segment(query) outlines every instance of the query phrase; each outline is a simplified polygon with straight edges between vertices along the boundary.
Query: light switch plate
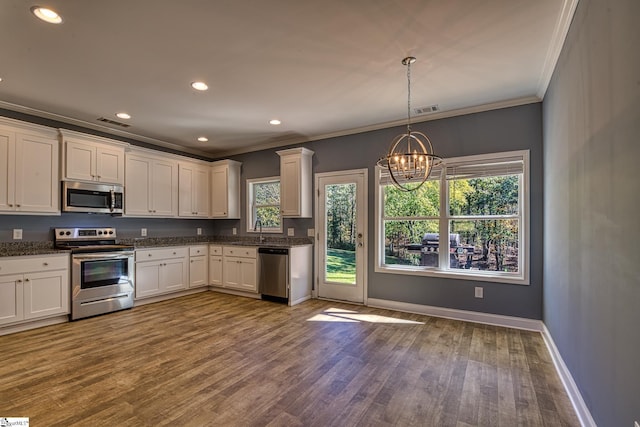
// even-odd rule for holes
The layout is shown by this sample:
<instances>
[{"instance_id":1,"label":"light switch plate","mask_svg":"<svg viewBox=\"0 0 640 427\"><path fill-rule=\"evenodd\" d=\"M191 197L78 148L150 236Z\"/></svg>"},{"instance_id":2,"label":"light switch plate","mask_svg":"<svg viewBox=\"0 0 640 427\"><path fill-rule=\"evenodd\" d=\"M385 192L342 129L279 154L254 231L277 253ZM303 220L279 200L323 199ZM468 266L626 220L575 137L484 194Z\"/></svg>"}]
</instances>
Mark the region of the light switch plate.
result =
<instances>
[{"instance_id":1,"label":"light switch plate","mask_svg":"<svg viewBox=\"0 0 640 427\"><path fill-rule=\"evenodd\" d=\"M314 237L315 235L315 229L313 228L309 228L307 231L307 236L310 237Z\"/></svg>"},{"instance_id":2,"label":"light switch plate","mask_svg":"<svg viewBox=\"0 0 640 427\"><path fill-rule=\"evenodd\" d=\"M21 240L23 237L23 230L21 229L13 229L13 239L16 240Z\"/></svg>"},{"instance_id":3,"label":"light switch plate","mask_svg":"<svg viewBox=\"0 0 640 427\"><path fill-rule=\"evenodd\" d=\"M235 228L232 228L232 233L233 235L237 235L237 228L233 227Z\"/></svg>"},{"instance_id":4,"label":"light switch plate","mask_svg":"<svg viewBox=\"0 0 640 427\"><path fill-rule=\"evenodd\" d=\"M147 229L145 228L141 228L141 235L142 237L146 237L147 235Z\"/></svg>"},{"instance_id":5,"label":"light switch plate","mask_svg":"<svg viewBox=\"0 0 640 427\"><path fill-rule=\"evenodd\" d=\"M293 227L292 229L291 227L287 229L287 235L289 236L293 236L295 235L295 231Z\"/></svg>"},{"instance_id":6,"label":"light switch plate","mask_svg":"<svg viewBox=\"0 0 640 427\"><path fill-rule=\"evenodd\" d=\"M483 298L483 288L481 287L475 287L475 297L478 298Z\"/></svg>"}]
</instances>

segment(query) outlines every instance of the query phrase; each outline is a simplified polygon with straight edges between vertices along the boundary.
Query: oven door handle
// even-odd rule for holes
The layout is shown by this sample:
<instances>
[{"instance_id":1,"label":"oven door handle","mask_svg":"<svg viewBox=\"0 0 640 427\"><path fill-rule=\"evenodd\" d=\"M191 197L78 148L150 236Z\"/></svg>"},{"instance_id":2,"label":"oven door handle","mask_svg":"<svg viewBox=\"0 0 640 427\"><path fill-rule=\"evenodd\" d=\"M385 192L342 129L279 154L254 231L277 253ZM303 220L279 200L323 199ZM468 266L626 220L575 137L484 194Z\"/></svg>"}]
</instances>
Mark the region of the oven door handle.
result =
<instances>
[{"instance_id":1,"label":"oven door handle","mask_svg":"<svg viewBox=\"0 0 640 427\"><path fill-rule=\"evenodd\" d=\"M131 257L135 254L131 251L122 251L115 254L104 253L88 254L77 254L73 255L73 259L81 260L110 259L118 259L122 258L122 259Z\"/></svg>"}]
</instances>

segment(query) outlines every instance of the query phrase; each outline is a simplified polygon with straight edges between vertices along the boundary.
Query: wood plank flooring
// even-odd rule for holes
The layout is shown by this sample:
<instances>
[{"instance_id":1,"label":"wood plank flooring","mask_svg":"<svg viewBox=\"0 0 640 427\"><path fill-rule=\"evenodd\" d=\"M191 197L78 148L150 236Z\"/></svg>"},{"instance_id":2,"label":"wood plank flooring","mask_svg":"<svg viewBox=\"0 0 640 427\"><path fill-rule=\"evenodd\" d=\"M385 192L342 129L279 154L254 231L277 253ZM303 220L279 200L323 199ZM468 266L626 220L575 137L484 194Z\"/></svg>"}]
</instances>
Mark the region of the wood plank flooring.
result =
<instances>
[{"instance_id":1,"label":"wood plank flooring","mask_svg":"<svg viewBox=\"0 0 640 427\"><path fill-rule=\"evenodd\" d=\"M295 307L211 292L205 292L107 315L0 337L0 417L30 417L31 426L452 426L580 426L540 335L536 333L317 300L308 301Z\"/></svg>"}]
</instances>

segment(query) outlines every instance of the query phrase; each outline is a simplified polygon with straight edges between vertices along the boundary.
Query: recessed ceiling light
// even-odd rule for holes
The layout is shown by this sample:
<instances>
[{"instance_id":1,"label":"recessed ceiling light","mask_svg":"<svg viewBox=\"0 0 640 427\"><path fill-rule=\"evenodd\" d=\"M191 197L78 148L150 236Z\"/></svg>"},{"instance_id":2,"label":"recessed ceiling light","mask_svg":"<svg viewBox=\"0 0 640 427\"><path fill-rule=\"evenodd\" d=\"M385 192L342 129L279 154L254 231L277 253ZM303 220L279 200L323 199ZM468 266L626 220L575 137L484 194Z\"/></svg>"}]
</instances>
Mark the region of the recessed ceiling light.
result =
<instances>
[{"instance_id":1,"label":"recessed ceiling light","mask_svg":"<svg viewBox=\"0 0 640 427\"><path fill-rule=\"evenodd\" d=\"M196 139L201 142L207 142L208 140L208 138L203 136L199 137Z\"/></svg>"},{"instance_id":2,"label":"recessed ceiling light","mask_svg":"<svg viewBox=\"0 0 640 427\"><path fill-rule=\"evenodd\" d=\"M277 119L273 119L268 122L272 125L280 125L281 123L281 121Z\"/></svg>"},{"instance_id":3,"label":"recessed ceiling light","mask_svg":"<svg viewBox=\"0 0 640 427\"><path fill-rule=\"evenodd\" d=\"M43 7L37 6L33 6L30 11L38 18L48 23L57 24L62 23L62 17L58 13L51 9Z\"/></svg>"},{"instance_id":4,"label":"recessed ceiling light","mask_svg":"<svg viewBox=\"0 0 640 427\"><path fill-rule=\"evenodd\" d=\"M200 81L196 81L191 83L191 86L195 89L199 91L205 91L208 89L208 85L205 83Z\"/></svg>"},{"instance_id":5,"label":"recessed ceiling light","mask_svg":"<svg viewBox=\"0 0 640 427\"><path fill-rule=\"evenodd\" d=\"M124 112L118 112L120 113L116 113L116 116L121 119L125 119L126 120L131 118L131 117L128 113Z\"/></svg>"}]
</instances>

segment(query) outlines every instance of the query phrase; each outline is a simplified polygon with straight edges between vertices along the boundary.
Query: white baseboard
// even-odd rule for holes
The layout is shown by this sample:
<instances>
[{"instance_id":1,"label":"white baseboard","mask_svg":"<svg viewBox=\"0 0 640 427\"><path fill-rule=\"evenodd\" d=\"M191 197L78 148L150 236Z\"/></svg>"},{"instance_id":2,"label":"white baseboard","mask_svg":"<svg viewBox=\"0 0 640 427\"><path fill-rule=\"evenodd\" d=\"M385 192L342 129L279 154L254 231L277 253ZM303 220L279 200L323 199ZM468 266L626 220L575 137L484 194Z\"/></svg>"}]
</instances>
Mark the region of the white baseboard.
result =
<instances>
[{"instance_id":1,"label":"white baseboard","mask_svg":"<svg viewBox=\"0 0 640 427\"><path fill-rule=\"evenodd\" d=\"M0 328L0 336L11 334L24 331L38 328L62 323L69 323L69 316L65 314L66 315L56 315L58 316L43 319L21 323Z\"/></svg>"},{"instance_id":2,"label":"white baseboard","mask_svg":"<svg viewBox=\"0 0 640 427\"><path fill-rule=\"evenodd\" d=\"M190 289L182 291L175 292L149 297L134 300L134 307L140 306L144 305L163 301L179 297L208 291L208 287L200 287L198 288Z\"/></svg>"},{"instance_id":3,"label":"white baseboard","mask_svg":"<svg viewBox=\"0 0 640 427\"><path fill-rule=\"evenodd\" d=\"M299 304L310 299L311 299L311 295L308 295L301 298L295 299L297 300L290 301L289 305L292 306Z\"/></svg>"},{"instance_id":4,"label":"white baseboard","mask_svg":"<svg viewBox=\"0 0 640 427\"><path fill-rule=\"evenodd\" d=\"M543 323L539 320L508 316L477 312L447 308L415 304L381 299L368 298L367 302L367 306L378 308L382 308L437 317L452 319L505 327L540 332L543 330Z\"/></svg>"},{"instance_id":5,"label":"white baseboard","mask_svg":"<svg viewBox=\"0 0 640 427\"><path fill-rule=\"evenodd\" d=\"M546 325L543 324L543 329L541 333L552 359L556 369L567 392L578 417L582 427L597 427L583 398L569 370L563 360Z\"/></svg>"}]
</instances>

